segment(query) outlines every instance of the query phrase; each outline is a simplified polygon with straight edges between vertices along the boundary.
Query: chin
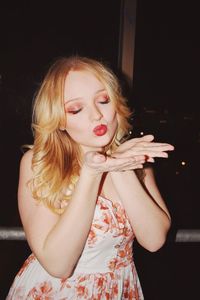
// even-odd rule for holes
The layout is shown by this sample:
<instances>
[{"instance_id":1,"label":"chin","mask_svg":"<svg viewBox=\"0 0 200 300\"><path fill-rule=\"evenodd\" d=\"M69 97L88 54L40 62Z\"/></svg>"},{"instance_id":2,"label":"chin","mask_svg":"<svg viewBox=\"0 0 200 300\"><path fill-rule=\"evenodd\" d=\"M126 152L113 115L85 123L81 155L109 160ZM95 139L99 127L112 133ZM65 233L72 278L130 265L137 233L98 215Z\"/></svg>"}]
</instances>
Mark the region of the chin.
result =
<instances>
[{"instance_id":1,"label":"chin","mask_svg":"<svg viewBox=\"0 0 200 300\"><path fill-rule=\"evenodd\" d=\"M110 139L106 139L103 141L99 141L99 143L97 143L97 146L101 147L105 147L109 145L112 141L112 138L108 138Z\"/></svg>"}]
</instances>

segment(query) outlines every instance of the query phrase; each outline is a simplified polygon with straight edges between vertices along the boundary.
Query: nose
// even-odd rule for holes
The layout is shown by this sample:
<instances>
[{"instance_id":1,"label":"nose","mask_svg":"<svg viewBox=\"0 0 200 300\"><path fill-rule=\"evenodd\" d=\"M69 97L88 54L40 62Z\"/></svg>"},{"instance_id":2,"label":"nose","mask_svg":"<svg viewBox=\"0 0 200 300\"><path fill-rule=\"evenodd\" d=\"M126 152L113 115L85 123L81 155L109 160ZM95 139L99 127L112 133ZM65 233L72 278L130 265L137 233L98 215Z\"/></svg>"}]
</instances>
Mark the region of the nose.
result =
<instances>
[{"instance_id":1,"label":"nose","mask_svg":"<svg viewBox=\"0 0 200 300\"><path fill-rule=\"evenodd\" d=\"M102 113L96 105L94 105L91 110L91 116L92 120L100 120L102 117L103 116Z\"/></svg>"}]
</instances>

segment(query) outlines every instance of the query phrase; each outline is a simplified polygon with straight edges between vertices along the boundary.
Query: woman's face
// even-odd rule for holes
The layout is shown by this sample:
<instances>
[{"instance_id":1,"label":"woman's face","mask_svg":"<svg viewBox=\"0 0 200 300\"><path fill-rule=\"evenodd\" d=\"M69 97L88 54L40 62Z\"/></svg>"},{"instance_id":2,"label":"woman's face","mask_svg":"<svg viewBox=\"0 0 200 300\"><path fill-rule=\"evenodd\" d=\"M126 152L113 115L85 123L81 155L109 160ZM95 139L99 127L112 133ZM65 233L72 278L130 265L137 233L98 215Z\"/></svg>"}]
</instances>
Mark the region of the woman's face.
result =
<instances>
[{"instance_id":1,"label":"woman's face","mask_svg":"<svg viewBox=\"0 0 200 300\"><path fill-rule=\"evenodd\" d=\"M110 143L116 131L118 122L117 121L117 114L113 102L109 99L108 94L103 85L93 74L87 71L70 71L66 78L64 89L64 103L66 115L66 129L71 138L79 144L84 152L91 151L102 151L104 147Z\"/></svg>"}]
</instances>

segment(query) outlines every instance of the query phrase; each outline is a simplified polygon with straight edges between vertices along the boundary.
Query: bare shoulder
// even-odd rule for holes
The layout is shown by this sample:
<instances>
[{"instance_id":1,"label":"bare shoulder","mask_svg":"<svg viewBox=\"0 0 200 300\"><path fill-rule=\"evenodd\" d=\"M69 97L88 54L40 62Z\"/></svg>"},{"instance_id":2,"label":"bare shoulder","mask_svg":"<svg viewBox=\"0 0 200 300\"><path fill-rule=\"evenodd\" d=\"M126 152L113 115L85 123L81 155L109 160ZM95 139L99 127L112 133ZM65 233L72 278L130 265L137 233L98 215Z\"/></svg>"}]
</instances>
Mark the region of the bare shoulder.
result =
<instances>
[{"instance_id":1,"label":"bare shoulder","mask_svg":"<svg viewBox=\"0 0 200 300\"><path fill-rule=\"evenodd\" d=\"M31 150L29 150L23 154L23 155L20 162L20 177L25 177L27 178L32 176L32 162L33 154L33 150L29 149Z\"/></svg>"},{"instance_id":2,"label":"bare shoulder","mask_svg":"<svg viewBox=\"0 0 200 300\"><path fill-rule=\"evenodd\" d=\"M30 247L37 256L41 252L37 249L42 249L45 240L49 232L57 222L60 217L54 213L41 202L37 201L33 196L31 185L31 180L33 177L32 165L33 151L29 149L22 157L20 165L20 172L18 188L18 204L19 212L23 227L26 234L26 237Z\"/></svg>"},{"instance_id":3,"label":"bare shoulder","mask_svg":"<svg viewBox=\"0 0 200 300\"><path fill-rule=\"evenodd\" d=\"M21 158L19 175L18 192L18 203L20 211L20 213L24 205L26 206L28 200L26 199L29 199L29 204L33 202L30 189L28 185L28 183L32 178L33 174L32 169L32 162L33 152L32 150L28 150Z\"/></svg>"},{"instance_id":4,"label":"bare shoulder","mask_svg":"<svg viewBox=\"0 0 200 300\"><path fill-rule=\"evenodd\" d=\"M46 206L42 204L44 203L39 203L35 198L34 200L33 196L30 183L33 178L32 163L33 154L33 150L29 150L21 157L20 168L19 180L18 189L18 202L19 212L24 226L27 222L28 224L31 219L33 223L33 220L34 216L41 215L43 219L45 215L54 215L49 208L45 207Z\"/></svg>"},{"instance_id":5,"label":"bare shoulder","mask_svg":"<svg viewBox=\"0 0 200 300\"><path fill-rule=\"evenodd\" d=\"M32 163L33 154L33 150L31 149L27 151L23 154L23 155L21 159L20 165L23 166L30 166Z\"/></svg>"}]
</instances>

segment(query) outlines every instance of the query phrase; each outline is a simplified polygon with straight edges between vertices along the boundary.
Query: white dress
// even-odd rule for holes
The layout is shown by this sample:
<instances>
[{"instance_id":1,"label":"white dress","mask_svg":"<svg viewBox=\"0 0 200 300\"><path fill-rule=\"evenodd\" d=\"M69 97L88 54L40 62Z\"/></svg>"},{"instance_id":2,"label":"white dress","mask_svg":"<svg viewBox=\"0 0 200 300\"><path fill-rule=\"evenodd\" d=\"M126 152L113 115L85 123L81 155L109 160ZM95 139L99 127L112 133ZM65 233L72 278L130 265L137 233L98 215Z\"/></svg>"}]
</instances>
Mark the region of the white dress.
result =
<instances>
[{"instance_id":1,"label":"white dress","mask_svg":"<svg viewBox=\"0 0 200 300\"><path fill-rule=\"evenodd\" d=\"M33 300L73 300L77 299L98 300L109 300L132 299L142 300L144 299L135 266L133 261L132 248L134 238L134 234L122 204L118 202L114 204L109 200L99 195L97 202L92 224L84 249L80 258L71 277L59 279L48 274L33 254L30 255L16 276L8 294L6 300Z\"/></svg>"}]
</instances>

